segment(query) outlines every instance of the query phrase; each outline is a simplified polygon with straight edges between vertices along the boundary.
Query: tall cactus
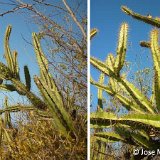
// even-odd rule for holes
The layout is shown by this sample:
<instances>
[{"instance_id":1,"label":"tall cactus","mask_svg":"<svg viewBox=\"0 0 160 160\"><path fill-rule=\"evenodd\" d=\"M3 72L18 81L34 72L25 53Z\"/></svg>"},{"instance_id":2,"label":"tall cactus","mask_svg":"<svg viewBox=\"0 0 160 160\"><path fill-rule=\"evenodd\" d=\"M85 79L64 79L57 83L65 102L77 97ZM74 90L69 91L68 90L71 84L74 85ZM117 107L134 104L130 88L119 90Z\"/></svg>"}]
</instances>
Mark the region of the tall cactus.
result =
<instances>
[{"instance_id":1,"label":"tall cactus","mask_svg":"<svg viewBox=\"0 0 160 160\"><path fill-rule=\"evenodd\" d=\"M154 74L152 92L153 93L152 98L148 97L145 95L122 75L122 69L124 65L127 46L128 24L123 23L120 28L119 39L118 41L117 54L115 58L112 54L108 54L108 63L105 63L93 57L92 56L90 61L92 65L103 73L109 78L107 86L103 84L95 81L91 78L91 84L102 90L111 96L116 98L122 105L127 111L127 115L117 115L111 112L99 111L91 113L91 128L95 129L95 133L93 133L92 138L96 141L101 141L107 143L111 143L120 141L124 143L133 145L136 147L142 147L148 149L155 149L159 148L160 128L160 115L159 117L160 109L160 100L159 96L160 92L160 87L159 89L160 82L159 77L160 79L160 61L159 56L160 58L158 39L158 31L154 29L150 34L150 38L149 47L151 50L152 55L154 64ZM136 14L135 14L130 10L125 7L122 7L123 11L132 16L137 18L143 18ZM105 128L110 128L110 130L106 131ZM100 129L98 133L96 130Z\"/></svg>"},{"instance_id":2,"label":"tall cactus","mask_svg":"<svg viewBox=\"0 0 160 160\"><path fill-rule=\"evenodd\" d=\"M18 53L16 51L12 52L9 45L9 40L11 32L12 27L8 26L6 30L5 38L4 43L5 54L6 64L1 63L0 61L0 81L1 79L0 89L2 89L10 92L15 91L19 94L23 96L26 96L33 106L33 107L27 109L33 109L34 106L37 112L41 111L48 112L48 116L50 114L53 119L53 124L58 132L64 136L70 138L75 138L76 136L76 132L74 128L73 121L71 118L70 114L66 109L63 98L60 91L56 85L56 84L53 78L49 72L48 65L48 61L45 56L42 50L40 43L40 41L35 33L32 34L34 48L37 59L38 65L40 69L40 76L34 76L34 81L36 84L42 96L42 98L39 97L31 91L31 79L28 66L24 66L25 84L21 81L19 73L19 67L17 57ZM5 109L5 116L6 114L5 123L9 126L11 126L10 119L10 112L15 111L23 110L25 108L20 106L18 107L11 107ZM4 80L12 82L10 83L12 84L8 84L3 81ZM7 103L4 105L7 107Z\"/></svg>"},{"instance_id":3,"label":"tall cactus","mask_svg":"<svg viewBox=\"0 0 160 160\"><path fill-rule=\"evenodd\" d=\"M67 136L67 131L74 131L73 123L71 117L67 112L65 109L63 101L62 96L55 83L54 80L48 70L48 62L41 48L39 40L36 34L34 32L33 37L33 41L35 52L37 57L37 61L40 69L40 77L35 76L34 79L34 80L42 95L44 99L45 103L47 103L53 115L55 122L56 120L55 126L56 124L58 129L61 125L61 129L66 133Z\"/></svg>"}]
</instances>

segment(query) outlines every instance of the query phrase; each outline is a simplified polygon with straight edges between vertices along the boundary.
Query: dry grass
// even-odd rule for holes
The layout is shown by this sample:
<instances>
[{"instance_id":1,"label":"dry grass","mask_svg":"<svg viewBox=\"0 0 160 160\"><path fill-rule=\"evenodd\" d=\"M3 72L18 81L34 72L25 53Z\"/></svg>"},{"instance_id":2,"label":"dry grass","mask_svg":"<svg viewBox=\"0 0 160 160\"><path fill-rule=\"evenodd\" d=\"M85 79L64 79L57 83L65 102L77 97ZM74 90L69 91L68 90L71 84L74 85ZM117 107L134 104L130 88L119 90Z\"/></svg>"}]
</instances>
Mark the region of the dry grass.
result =
<instances>
[{"instance_id":1,"label":"dry grass","mask_svg":"<svg viewBox=\"0 0 160 160\"><path fill-rule=\"evenodd\" d=\"M65 138L58 134L54 128L53 124L51 119L43 119L38 117L34 114L28 116L28 122L24 124L19 120L17 127L16 128L18 129L8 129L7 131L11 136L11 133L13 137L11 141L2 141L2 144L0 150L0 159L5 160L85 160L87 155L87 147L86 136L87 138L86 132L87 128L85 123L84 120L85 117L79 116L80 117L75 120L75 126L77 126L76 133L77 137L76 139L72 139L70 140Z\"/></svg>"}]
</instances>

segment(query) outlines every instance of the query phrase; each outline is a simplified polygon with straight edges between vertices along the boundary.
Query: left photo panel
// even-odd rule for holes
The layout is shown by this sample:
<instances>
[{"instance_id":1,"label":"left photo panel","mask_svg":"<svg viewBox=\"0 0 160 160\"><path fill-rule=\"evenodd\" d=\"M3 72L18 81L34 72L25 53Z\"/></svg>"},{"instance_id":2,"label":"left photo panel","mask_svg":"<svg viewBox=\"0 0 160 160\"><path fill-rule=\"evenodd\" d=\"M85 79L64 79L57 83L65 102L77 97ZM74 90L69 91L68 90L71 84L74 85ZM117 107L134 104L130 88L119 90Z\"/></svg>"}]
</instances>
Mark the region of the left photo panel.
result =
<instances>
[{"instance_id":1,"label":"left photo panel","mask_svg":"<svg viewBox=\"0 0 160 160\"><path fill-rule=\"evenodd\" d=\"M87 0L57 0L53 1L47 0L7 0L5 1L0 1L0 40L1 44L0 51L0 159L19 160L86 160L87 158Z\"/></svg>"}]
</instances>

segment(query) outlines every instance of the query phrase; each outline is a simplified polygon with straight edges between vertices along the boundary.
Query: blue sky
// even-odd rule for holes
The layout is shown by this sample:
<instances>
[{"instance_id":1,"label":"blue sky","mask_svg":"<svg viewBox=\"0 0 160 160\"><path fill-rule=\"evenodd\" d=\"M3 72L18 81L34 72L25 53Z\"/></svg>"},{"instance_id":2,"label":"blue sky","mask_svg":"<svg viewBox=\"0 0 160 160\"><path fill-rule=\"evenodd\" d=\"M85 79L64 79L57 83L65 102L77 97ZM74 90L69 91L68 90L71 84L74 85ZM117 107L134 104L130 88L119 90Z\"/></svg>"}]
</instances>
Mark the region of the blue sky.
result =
<instances>
[{"instance_id":1,"label":"blue sky","mask_svg":"<svg viewBox=\"0 0 160 160\"><path fill-rule=\"evenodd\" d=\"M121 11L121 6L124 5L136 12L145 15L150 14L154 17L160 17L159 7L160 5L160 0L142 0L144 1L136 0L99 0L100 1L91 0L91 28L97 28L99 31L97 35L93 39L91 42L91 55L100 59L104 60L109 52L115 54L116 50L118 35L119 28L122 23L126 21L129 25L129 33L128 48L126 58L127 61L132 62L131 68L132 72L129 74L134 74L134 72L140 69L147 67L151 67L152 61L151 55L149 50L139 46L139 42L143 40L149 40L149 33L153 27L149 25L134 19L132 17L128 16ZM97 90L95 87L91 86L92 103L93 107L97 105ZM91 74L94 79L98 81L99 72L92 67L91 68ZM91 107L91 112L93 109Z\"/></svg>"}]
</instances>

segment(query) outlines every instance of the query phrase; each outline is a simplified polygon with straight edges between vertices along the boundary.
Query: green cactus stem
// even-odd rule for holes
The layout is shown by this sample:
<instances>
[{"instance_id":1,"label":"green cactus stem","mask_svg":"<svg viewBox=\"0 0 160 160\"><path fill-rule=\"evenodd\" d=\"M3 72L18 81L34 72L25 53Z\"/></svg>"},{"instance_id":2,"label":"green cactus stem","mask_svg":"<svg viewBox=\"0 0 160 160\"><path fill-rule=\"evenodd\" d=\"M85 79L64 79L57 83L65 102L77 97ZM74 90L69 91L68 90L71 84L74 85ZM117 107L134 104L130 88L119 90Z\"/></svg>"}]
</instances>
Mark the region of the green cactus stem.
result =
<instances>
[{"instance_id":1,"label":"green cactus stem","mask_svg":"<svg viewBox=\"0 0 160 160\"><path fill-rule=\"evenodd\" d=\"M119 76L120 73L119 73L122 68L124 64L126 52L127 46L127 41L128 37L127 39L128 33L128 25L127 23L123 23L120 28L119 37L117 49L117 54L115 62L115 66L114 67L116 75Z\"/></svg>"},{"instance_id":2,"label":"green cactus stem","mask_svg":"<svg viewBox=\"0 0 160 160\"><path fill-rule=\"evenodd\" d=\"M13 51L12 53L13 59L13 65L15 69L14 71L15 77L15 78L20 79L19 72L19 67L17 58L18 54L17 51Z\"/></svg>"},{"instance_id":3,"label":"green cactus stem","mask_svg":"<svg viewBox=\"0 0 160 160\"><path fill-rule=\"evenodd\" d=\"M119 83L120 82L130 94L136 103L142 107L146 108L150 113L156 113L155 109L154 108L148 98L140 92L138 88L137 88L131 83L124 79L119 79L121 78L117 79Z\"/></svg>"},{"instance_id":4,"label":"green cactus stem","mask_svg":"<svg viewBox=\"0 0 160 160\"><path fill-rule=\"evenodd\" d=\"M158 30L152 30L151 33L151 49L154 65L154 88L152 89L155 95L155 98L157 109L160 110L160 53L158 41Z\"/></svg>"},{"instance_id":5,"label":"green cactus stem","mask_svg":"<svg viewBox=\"0 0 160 160\"><path fill-rule=\"evenodd\" d=\"M17 92L21 95L25 95L36 108L39 109L45 110L47 107L45 103L38 97L33 93L30 91L28 91L28 88L22 83L18 80L13 78L11 79L13 80L11 80L15 87Z\"/></svg>"},{"instance_id":6,"label":"green cactus stem","mask_svg":"<svg viewBox=\"0 0 160 160\"><path fill-rule=\"evenodd\" d=\"M103 109L103 90L99 88L98 89L98 107L100 107L100 109ZM103 86L105 75L102 73L101 72L99 79L99 84L102 84Z\"/></svg>"},{"instance_id":7,"label":"green cactus stem","mask_svg":"<svg viewBox=\"0 0 160 160\"><path fill-rule=\"evenodd\" d=\"M0 115L6 112L13 112L26 111L37 111L35 107L30 105L26 106L28 105L23 106L25 105L17 104L19 105L8 106L10 107L5 107L4 109L0 109Z\"/></svg>"},{"instance_id":8,"label":"green cactus stem","mask_svg":"<svg viewBox=\"0 0 160 160\"><path fill-rule=\"evenodd\" d=\"M143 108L141 107L131 100L127 98L119 93L117 93L111 88L107 86L105 86L96 82L92 80L91 79L91 84L95 85L97 87L102 90L106 92L110 95L113 96L118 99L120 103L124 106L125 106L128 111L133 110L139 113L145 113L146 111L144 110L146 110L143 106Z\"/></svg>"},{"instance_id":9,"label":"green cactus stem","mask_svg":"<svg viewBox=\"0 0 160 160\"><path fill-rule=\"evenodd\" d=\"M8 128L13 128L11 121L11 117L10 112L7 111L8 107L9 109L8 101L8 97L5 97L5 101L4 105L6 110L4 114L4 125L10 127Z\"/></svg>"},{"instance_id":10,"label":"green cactus stem","mask_svg":"<svg viewBox=\"0 0 160 160\"><path fill-rule=\"evenodd\" d=\"M45 101L48 105L49 108L52 113L54 120L55 118L56 123L60 125L62 129L65 134L68 133L65 131L74 131L73 123L71 117L69 115L66 111L62 102L63 101L59 101L53 91L54 90L50 90L46 84L36 76L35 75L34 80L37 86L41 92L42 95ZM65 129L64 127L65 125Z\"/></svg>"},{"instance_id":11,"label":"green cactus stem","mask_svg":"<svg viewBox=\"0 0 160 160\"><path fill-rule=\"evenodd\" d=\"M14 85L10 84L0 84L0 89L6 91L16 91L16 87L15 89Z\"/></svg>"},{"instance_id":12,"label":"green cactus stem","mask_svg":"<svg viewBox=\"0 0 160 160\"><path fill-rule=\"evenodd\" d=\"M33 39L33 43L35 52L36 54L38 65L39 65L41 78L43 78L44 80L46 73L48 73L48 62L45 56L44 55L44 54L41 47L40 42L36 34L37 33L33 33L32 35Z\"/></svg>"},{"instance_id":13,"label":"green cactus stem","mask_svg":"<svg viewBox=\"0 0 160 160\"><path fill-rule=\"evenodd\" d=\"M102 62L99 60L93 57L91 57L90 60L90 62L93 66L101 71L108 76L115 77L113 76L117 76L115 74L111 69L112 66L108 66L103 62Z\"/></svg>"},{"instance_id":14,"label":"green cactus stem","mask_svg":"<svg viewBox=\"0 0 160 160\"><path fill-rule=\"evenodd\" d=\"M8 67L13 74L15 70L13 63L14 65L13 60L13 59L9 45L9 40L12 28L10 25L9 25L6 30L5 38L4 42L5 56L7 63Z\"/></svg>"},{"instance_id":15,"label":"green cactus stem","mask_svg":"<svg viewBox=\"0 0 160 160\"><path fill-rule=\"evenodd\" d=\"M0 79L7 80L12 80L10 79L14 76L13 75L10 70L6 65L1 62L0 63Z\"/></svg>"},{"instance_id":16,"label":"green cactus stem","mask_svg":"<svg viewBox=\"0 0 160 160\"><path fill-rule=\"evenodd\" d=\"M31 79L29 71L28 66L24 66L24 73L25 77L26 87L28 90L29 92L31 88Z\"/></svg>"},{"instance_id":17,"label":"green cactus stem","mask_svg":"<svg viewBox=\"0 0 160 160\"><path fill-rule=\"evenodd\" d=\"M144 16L134 12L125 6L122 6L121 9L122 11L128 15L129 15L136 19L144 22L153 26L160 28L160 23L159 19L155 18L153 18L150 16Z\"/></svg>"},{"instance_id":18,"label":"green cactus stem","mask_svg":"<svg viewBox=\"0 0 160 160\"><path fill-rule=\"evenodd\" d=\"M90 39L91 39L97 34L98 30L95 28L91 30L90 35Z\"/></svg>"},{"instance_id":19,"label":"green cactus stem","mask_svg":"<svg viewBox=\"0 0 160 160\"><path fill-rule=\"evenodd\" d=\"M113 55L114 54L109 53L106 59L106 62L105 62L108 67L109 67L112 72L114 72L115 58Z\"/></svg>"}]
</instances>

